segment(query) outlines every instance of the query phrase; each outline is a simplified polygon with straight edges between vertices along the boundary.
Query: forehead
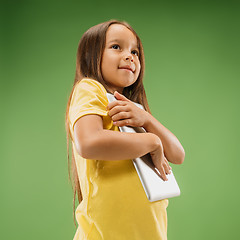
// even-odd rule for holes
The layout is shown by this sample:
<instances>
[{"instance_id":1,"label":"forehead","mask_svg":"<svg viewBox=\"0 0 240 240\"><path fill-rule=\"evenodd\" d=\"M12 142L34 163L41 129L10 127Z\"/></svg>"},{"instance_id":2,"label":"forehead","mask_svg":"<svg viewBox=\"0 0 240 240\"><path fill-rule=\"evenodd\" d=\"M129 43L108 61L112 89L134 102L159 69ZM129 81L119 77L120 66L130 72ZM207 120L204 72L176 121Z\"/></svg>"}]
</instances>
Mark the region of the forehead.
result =
<instances>
[{"instance_id":1,"label":"forehead","mask_svg":"<svg viewBox=\"0 0 240 240\"><path fill-rule=\"evenodd\" d=\"M119 24L112 24L108 29L106 35L106 42L108 43L112 41L118 40L119 41L126 41L133 45L136 45L137 47L137 40L136 36L132 33L132 31L128 29L128 28L123 25Z\"/></svg>"}]
</instances>

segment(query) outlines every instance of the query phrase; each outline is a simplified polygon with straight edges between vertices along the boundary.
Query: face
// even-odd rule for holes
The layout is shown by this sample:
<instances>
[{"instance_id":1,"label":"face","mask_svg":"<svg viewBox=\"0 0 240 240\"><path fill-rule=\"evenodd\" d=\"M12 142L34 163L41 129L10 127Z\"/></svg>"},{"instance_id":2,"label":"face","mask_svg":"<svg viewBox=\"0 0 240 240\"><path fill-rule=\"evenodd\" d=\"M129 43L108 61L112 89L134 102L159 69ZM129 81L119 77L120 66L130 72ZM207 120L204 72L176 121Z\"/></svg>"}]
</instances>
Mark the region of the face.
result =
<instances>
[{"instance_id":1,"label":"face","mask_svg":"<svg viewBox=\"0 0 240 240\"><path fill-rule=\"evenodd\" d=\"M102 58L101 69L102 74L105 81L108 86L108 90L113 94L115 90L122 93L123 89L133 84L137 79L139 75L140 71L139 51L137 45L137 39L135 35L126 27L120 24L112 24L108 29L106 33L106 39L105 48L103 52Z\"/></svg>"}]
</instances>

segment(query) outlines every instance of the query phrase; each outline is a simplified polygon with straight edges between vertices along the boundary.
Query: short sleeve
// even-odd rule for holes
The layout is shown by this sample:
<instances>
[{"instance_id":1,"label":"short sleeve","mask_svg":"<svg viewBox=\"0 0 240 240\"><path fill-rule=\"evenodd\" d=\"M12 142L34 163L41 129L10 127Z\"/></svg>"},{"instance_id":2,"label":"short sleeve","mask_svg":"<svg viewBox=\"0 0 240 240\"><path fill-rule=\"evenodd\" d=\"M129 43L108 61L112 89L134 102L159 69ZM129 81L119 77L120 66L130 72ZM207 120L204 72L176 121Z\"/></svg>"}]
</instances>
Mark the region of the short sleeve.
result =
<instances>
[{"instance_id":1,"label":"short sleeve","mask_svg":"<svg viewBox=\"0 0 240 240\"><path fill-rule=\"evenodd\" d=\"M69 109L69 120L70 128L73 135L73 129L74 125L79 118L85 115L91 114L95 114L103 116L107 116L108 114L107 108L108 102L107 96L106 95L106 91L102 84L95 80L91 79L82 79L75 87L72 96Z\"/></svg>"}]
</instances>

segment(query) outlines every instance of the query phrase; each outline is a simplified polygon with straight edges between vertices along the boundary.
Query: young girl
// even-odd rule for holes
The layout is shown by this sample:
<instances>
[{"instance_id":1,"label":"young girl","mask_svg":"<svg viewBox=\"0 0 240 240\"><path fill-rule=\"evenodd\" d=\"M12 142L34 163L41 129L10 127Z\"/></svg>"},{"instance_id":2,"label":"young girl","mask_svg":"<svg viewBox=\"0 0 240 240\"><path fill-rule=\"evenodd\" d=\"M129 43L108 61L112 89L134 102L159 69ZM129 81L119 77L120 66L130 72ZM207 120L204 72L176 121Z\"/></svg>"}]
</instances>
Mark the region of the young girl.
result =
<instances>
[{"instance_id":1,"label":"young girl","mask_svg":"<svg viewBox=\"0 0 240 240\"><path fill-rule=\"evenodd\" d=\"M76 191L78 195L79 204L75 212L78 225L74 240L153 240L167 239L167 216L166 209L168 205L168 199L154 202L149 202L133 164L132 159L150 153L154 164L161 174L163 179L167 180L166 175L170 173L171 168L168 161L175 164L182 164L185 155L184 149L174 135L152 116L148 105L143 84L144 66L144 55L141 41L136 33L128 23L119 21L113 20L94 26L84 33L80 41L77 53L76 75L72 91L69 98L66 114L67 146L70 134L72 145L72 173L74 177L74 207ZM119 131L119 126L143 127L146 131L145 133L128 133ZM114 94L116 101L108 103L107 93ZM139 108L133 102L142 104L145 110Z\"/></svg>"}]
</instances>

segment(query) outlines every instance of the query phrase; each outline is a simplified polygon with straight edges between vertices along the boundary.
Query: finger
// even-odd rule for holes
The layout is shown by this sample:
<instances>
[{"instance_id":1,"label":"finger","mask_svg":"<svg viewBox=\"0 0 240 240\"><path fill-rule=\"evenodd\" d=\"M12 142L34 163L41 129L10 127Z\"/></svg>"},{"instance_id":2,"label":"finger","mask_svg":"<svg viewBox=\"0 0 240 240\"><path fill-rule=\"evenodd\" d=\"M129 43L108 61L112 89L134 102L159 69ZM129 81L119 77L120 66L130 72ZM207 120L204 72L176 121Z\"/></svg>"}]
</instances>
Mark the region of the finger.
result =
<instances>
[{"instance_id":1,"label":"finger","mask_svg":"<svg viewBox=\"0 0 240 240\"><path fill-rule=\"evenodd\" d=\"M126 120L124 120L113 122L113 124L120 127L130 125L130 120L128 119Z\"/></svg>"},{"instance_id":2,"label":"finger","mask_svg":"<svg viewBox=\"0 0 240 240\"><path fill-rule=\"evenodd\" d=\"M107 105L107 110L109 110L113 108L114 106L118 105L118 101L116 99L115 101L111 102Z\"/></svg>"},{"instance_id":3,"label":"finger","mask_svg":"<svg viewBox=\"0 0 240 240\"><path fill-rule=\"evenodd\" d=\"M169 169L172 170L172 168L169 163L169 162L165 156L164 159L165 157L165 161Z\"/></svg>"},{"instance_id":4,"label":"finger","mask_svg":"<svg viewBox=\"0 0 240 240\"><path fill-rule=\"evenodd\" d=\"M111 117L114 117L112 116L119 114L117 113L125 112L129 112L128 109L128 107L126 106L122 106L118 105L112 108L112 109L108 111L108 115Z\"/></svg>"},{"instance_id":5,"label":"finger","mask_svg":"<svg viewBox=\"0 0 240 240\"><path fill-rule=\"evenodd\" d=\"M171 173L170 170L169 166L166 164L164 164L164 169L166 173L166 174L170 174Z\"/></svg>"},{"instance_id":6,"label":"finger","mask_svg":"<svg viewBox=\"0 0 240 240\"><path fill-rule=\"evenodd\" d=\"M120 112L116 114L114 114L111 118L113 119L111 120L115 122L118 121L128 119L130 118L130 114L127 112Z\"/></svg>"},{"instance_id":7,"label":"finger","mask_svg":"<svg viewBox=\"0 0 240 240\"><path fill-rule=\"evenodd\" d=\"M164 181L167 181L168 180L165 173L164 169L162 165L161 164L158 168L159 171Z\"/></svg>"},{"instance_id":8,"label":"finger","mask_svg":"<svg viewBox=\"0 0 240 240\"><path fill-rule=\"evenodd\" d=\"M122 94L120 94L117 90L116 92L115 90L114 95L118 100L129 101L131 101L127 98Z\"/></svg>"},{"instance_id":9,"label":"finger","mask_svg":"<svg viewBox=\"0 0 240 240\"><path fill-rule=\"evenodd\" d=\"M116 100L112 102L107 105L107 110L111 110L113 108L117 106L122 106L126 105L126 102L120 100Z\"/></svg>"},{"instance_id":10,"label":"finger","mask_svg":"<svg viewBox=\"0 0 240 240\"><path fill-rule=\"evenodd\" d=\"M166 158L163 160L165 160L164 165L165 170L167 174L170 174L171 173L170 169L171 170L168 162Z\"/></svg>"}]
</instances>

